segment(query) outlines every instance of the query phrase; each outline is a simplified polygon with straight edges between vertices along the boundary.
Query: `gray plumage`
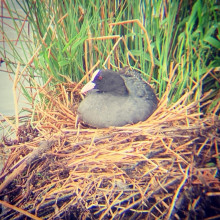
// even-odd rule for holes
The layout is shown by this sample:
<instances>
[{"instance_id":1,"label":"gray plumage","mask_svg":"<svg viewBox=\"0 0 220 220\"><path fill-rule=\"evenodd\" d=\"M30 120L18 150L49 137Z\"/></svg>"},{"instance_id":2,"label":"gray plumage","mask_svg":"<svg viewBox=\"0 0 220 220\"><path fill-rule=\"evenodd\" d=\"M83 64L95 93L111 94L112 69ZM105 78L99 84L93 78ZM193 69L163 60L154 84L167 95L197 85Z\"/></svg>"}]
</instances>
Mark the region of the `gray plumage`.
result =
<instances>
[{"instance_id":1,"label":"gray plumage","mask_svg":"<svg viewBox=\"0 0 220 220\"><path fill-rule=\"evenodd\" d=\"M119 73L109 70L100 70L95 73L92 79L92 81L87 84L92 83L92 89L88 91L86 97L82 101L79 106L78 110L79 118L85 123L91 126L99 128L103 128L113 126L122 126L128 124L133 124L145 120L156 110L158 101L154 92L152 88L146 83L142 80L139 73L133 70L129 70L123 73L119 72Z\"/></svg>"}]
</instances>

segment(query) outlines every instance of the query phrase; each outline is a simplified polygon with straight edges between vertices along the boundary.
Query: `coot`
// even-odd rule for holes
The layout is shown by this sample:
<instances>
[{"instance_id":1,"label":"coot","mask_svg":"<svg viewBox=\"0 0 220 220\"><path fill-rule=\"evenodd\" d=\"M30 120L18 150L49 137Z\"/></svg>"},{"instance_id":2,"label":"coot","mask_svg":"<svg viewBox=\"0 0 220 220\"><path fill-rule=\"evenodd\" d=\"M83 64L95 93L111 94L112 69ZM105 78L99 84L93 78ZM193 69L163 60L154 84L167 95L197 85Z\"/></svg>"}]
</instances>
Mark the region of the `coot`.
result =
<instances>
[{"instance_id":1,"label":"coot","mask_svg":"<svg viewBox=\"0 0 220 220\"><path fill-rule=\"evenodd\" d=\"M145 82L142 79L139 72L132 70L123 69L118 72L116 72L106 69L108 70L97 70L93 75L91 80L82 88L81 92L85 94L86 92L86 96L79 105L78 110L79 119L83 121L84 123L97 128L103 128L113 126L122 126L128 124L133 124L145 120L156 110L158 101L154 92L152 88Z\"/></svg>"}]
</instances>

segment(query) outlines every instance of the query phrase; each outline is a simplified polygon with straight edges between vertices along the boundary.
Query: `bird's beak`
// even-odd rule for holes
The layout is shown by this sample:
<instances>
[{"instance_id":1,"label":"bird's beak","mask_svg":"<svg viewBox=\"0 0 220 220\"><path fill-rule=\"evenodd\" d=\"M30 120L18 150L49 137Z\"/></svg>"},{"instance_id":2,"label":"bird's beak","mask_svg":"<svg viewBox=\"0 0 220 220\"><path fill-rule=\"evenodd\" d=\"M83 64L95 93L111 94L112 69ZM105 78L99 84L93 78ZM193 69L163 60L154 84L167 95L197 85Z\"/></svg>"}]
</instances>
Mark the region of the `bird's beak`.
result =
<instances>
[{"instance_id":1,"label":"bird's beak","mask_svg":"<svg viewBox=\"0 0 220 220\"><path fill-rule=\"evenodd\" d=\"M84 94L85 94L90 90L94 89L95 85L96 84L91 81L90 81L81 89L81 93Z\"/></svg>"}]
</instances>

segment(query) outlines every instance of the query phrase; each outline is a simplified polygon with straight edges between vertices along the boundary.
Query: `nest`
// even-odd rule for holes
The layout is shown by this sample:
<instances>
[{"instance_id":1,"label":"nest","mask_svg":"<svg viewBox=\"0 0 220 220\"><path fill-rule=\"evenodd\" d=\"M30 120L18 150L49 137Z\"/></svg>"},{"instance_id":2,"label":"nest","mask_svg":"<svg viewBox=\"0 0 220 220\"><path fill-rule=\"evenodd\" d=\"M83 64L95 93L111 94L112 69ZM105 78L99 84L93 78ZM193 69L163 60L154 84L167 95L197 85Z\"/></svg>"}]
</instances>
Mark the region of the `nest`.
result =
<instances>
[{"instance_id":1,"label":"nest","mask_svg":"<svg viewBox=\"0 0 220 220\"><path fill-rule=\"evenodd\" d=\"M18 142L9 147L11 152L0 176L0 193L2 209L0 219L23 219L25 215L33 219L184 219L203 218L213 216L218 217L220 202L220 191L218 175L219 161L218 143L219 139L217 132L220 125L218 118L214 115L204 115L197 110L202 101L188 103L189 98L193 91L186 94L174 104L168 107L168 91L160 101L158 108L148 120L134 125L129 125L122 127L112 127L104 129L95 129L87 127L81 123L77 124L77 117L76 110L81 98L79 94L79 86L75 84L58 85L55 91L44 88L38 90L46 96L45 103L38 104L35 109L35 119L33 124L20 127L17 134Z\"/></svg>"}]
</instances>

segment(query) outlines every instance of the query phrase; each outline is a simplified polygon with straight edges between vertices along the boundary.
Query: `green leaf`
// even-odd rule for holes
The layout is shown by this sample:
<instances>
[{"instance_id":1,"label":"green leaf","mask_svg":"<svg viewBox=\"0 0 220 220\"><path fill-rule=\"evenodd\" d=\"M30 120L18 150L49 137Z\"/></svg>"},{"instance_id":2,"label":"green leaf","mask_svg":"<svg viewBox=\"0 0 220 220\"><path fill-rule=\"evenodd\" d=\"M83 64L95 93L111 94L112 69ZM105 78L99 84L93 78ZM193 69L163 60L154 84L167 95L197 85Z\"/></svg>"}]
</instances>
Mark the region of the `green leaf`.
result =
<instances>
[{"instance_id":1,"label":"green leaf","mask_svg":"<svg viewBox=\"0 0 220 220\"><path fill-rule=\"evenodd\" d=\"M216 49L220 49L220 41L210 36L208 36L203 39L203 40L208 43L212 46L216 48Z\"/></svg>"}]
</instances>

